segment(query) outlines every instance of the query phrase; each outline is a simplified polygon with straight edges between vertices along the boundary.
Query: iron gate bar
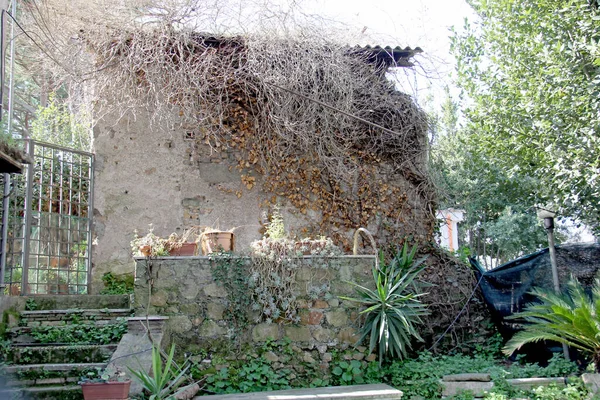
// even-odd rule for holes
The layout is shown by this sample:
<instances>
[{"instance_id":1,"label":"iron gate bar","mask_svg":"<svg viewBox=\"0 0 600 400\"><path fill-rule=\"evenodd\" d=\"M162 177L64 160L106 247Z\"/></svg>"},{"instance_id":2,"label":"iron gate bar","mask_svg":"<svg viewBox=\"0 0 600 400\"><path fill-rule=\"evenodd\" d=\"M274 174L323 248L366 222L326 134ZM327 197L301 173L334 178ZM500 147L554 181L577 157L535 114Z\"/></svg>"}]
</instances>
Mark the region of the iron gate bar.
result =
<instances>
[{"instance_id":1,"label":"iron gate bar","mask_svg":"<svg viewBox=\"0 0 600 400\"><path fill-rule=\"evenodd\" d=\"M94 157L92 153L47 143L26 139L26 152L36 161L27 167L26 176L14 177L8 208L3 201L2 230L10 231L2 239L6 244L1 247L0 268L10 272L7 280L0 280L0 285L10 282L9 293L18 288L21 295L50 293L54 290L58 294L91 292L91 256L93 216ZM15 274L20 268L21 280L15 282ZM10 190L5 179L5 190ZM20 288L14 287L19 282Z\"/></svg>"}]
</instances>

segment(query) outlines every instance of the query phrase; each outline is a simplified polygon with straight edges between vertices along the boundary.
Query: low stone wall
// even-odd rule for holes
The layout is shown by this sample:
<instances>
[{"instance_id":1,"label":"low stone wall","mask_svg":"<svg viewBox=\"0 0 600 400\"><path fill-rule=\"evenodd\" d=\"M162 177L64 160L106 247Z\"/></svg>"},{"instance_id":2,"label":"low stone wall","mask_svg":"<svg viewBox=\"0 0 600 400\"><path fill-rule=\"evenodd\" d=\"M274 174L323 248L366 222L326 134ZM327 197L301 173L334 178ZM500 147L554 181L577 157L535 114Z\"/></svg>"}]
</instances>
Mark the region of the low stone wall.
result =
<instances>
[{"instance_id":1,"label":"low stone wall","mask_svg":"<svg viewBox=\"0 0 600 400\"><path fill-rule=\"evenodd\" d=\"M261 343L271 339L288 338L295 345L322 355L333 349L344 349L356 342L360 323L357 304L344 300L339 296L354 296L354 288L349 282L372 285L372 267L376 258L372 256L347 256L328 258L306 256L299 259L293 289L297 297L299 322L295 324L289 323L268 323L264 322L248 325L243 331L234 333L237 338L246 343ZM232 341L232 324L226 317L229 304L226 289L214 281L211 269L211 260L207 257L166 257L152 260L136 259L136 270L134 306L137 315L155 315L168 316L167 329L173 342L184 352L196 352L203 348L212 347L219 343L230 346ZM149 282L152 282L151 296L148 303ZM315 292L315 287L328 289Z\"/></svg>"}]
</instances>

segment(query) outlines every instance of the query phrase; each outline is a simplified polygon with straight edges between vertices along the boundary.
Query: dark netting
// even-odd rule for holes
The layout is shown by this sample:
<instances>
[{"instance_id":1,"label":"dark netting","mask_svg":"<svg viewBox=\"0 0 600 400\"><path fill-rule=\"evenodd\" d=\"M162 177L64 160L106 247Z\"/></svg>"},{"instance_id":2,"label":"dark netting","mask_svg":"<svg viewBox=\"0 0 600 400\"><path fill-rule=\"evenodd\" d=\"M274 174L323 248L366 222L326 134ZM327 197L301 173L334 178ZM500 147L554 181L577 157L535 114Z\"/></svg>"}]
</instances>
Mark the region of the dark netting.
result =
<instances>
[{"instance_id":1,"label":"dark netting","mask_svg":"<svg viewBox=\"0 0 600 400\"><path fill-rule=\"evenodd\" d=\"M477 260L470 258L471 265L475 268L478 278L483 274L480 284L484 298L497 325L501 334L506 338L510 337L519 326L512 321L505 321L505 317L523 310L523 307L535 299L529 294L533 286L553 289L553 282L550 258L548 248L506 263L494 269L487 271L481 266ZM559 281L563 287L572 275L584 286L591 286L598 275L597 271L600 267L600 245L596 244L574 244L556 246Z\"/></svg>"}]
</instances>

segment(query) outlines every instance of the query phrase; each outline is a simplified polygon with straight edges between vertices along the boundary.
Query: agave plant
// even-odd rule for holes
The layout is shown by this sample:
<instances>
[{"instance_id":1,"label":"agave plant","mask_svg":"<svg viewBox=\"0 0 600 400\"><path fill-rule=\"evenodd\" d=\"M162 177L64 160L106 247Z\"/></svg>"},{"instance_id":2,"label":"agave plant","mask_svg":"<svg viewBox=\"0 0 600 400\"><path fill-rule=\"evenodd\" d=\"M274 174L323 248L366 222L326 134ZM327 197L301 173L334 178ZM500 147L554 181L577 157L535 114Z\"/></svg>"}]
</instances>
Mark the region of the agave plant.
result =
<instances>
[{"instance_id":1,"label":"agave plant","mask_svg":"<svg viewBox=\"0 0 600 400\"><path fill-rule=\"evenodd\" d=\"M382 254L380 254L380 268L373 268L374 290L367 287L350 282L355 288L358 297L354 298L343 297L343 299L358 303L366 308L360 312L367 316L361 331L361 336L357 343L361 343L368 335L370 339L369 347L371 352L378 346L380 364L385 358L406 357L412 339L423 341L415 325L422 322L420 317L427 314L426 306L420 302L419 297L426 293L414 293L419 286L415 283L415 277L426 267L423 263L425 258L415 260L416 246L409 252L406 243L403 250L399 252L389 265L385 265Z\"/></svg>"},{"instance_id":2,"label":"agave plant","mask_svg":"<svg viewBox=\"0 0 600 400\"><path fill-rule=\"evenodd\" d=\"M152 349L152 373L148 373L143 368L137 371L129 368L130 372L137 378L149 395L149 400L168 400L173 399L180 385L184 383L186 378L187 366L185 369L177 371L173 360L174 356L175 346L172 346L163 367L162 357L160 349L155 345Z\"/></svg>"},{"instance_id":3,"label":"agave plant","mask_svg":"<svg viewBox=\"0 0 600 400\"><path fill-rule=\"evenodd\" d=\"M534 289L531 293L539 299L540 303L533 303L527 306L524 311L509 317L511 319L522 319L528 323L524 325L524 330L517 333L508 341L503 350L504 354L510 355L521 348L524 344L546 340L558 342L580 350L582 354L590 356L597 372L600 371L600 281L597 279L589 294L576 279L572 278L567 284L567 292L558 294L550 290L539 288Z\"/></svg>"}]
</instances>

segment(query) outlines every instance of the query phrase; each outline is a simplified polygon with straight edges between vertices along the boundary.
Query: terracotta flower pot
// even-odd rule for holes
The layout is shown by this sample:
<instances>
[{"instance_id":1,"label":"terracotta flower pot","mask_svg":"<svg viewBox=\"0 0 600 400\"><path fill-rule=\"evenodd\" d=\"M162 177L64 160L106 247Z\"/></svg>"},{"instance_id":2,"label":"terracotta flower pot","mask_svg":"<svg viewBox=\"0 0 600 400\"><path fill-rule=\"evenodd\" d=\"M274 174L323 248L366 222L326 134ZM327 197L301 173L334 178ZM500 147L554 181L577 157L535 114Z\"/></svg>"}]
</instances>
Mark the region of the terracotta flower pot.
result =
<instances>
[{"instance_id":1,"label":"terracotta flower pot","mask_svg":"<svg viewBox=\"0 0 600 400\"><path fill-rule=\"evenodd\" d=\"M140 252L143 256L148 257L151 255L151 246L149 245L142 245L144 246L140 246L139 249Z\"/></svg>"},{"instance_id":2,"label":"terracotta flower pot","mask_svg":"<svg viewBox=\"0 0 600 400\"><path fill-rule=\"evenodd\" d=\"M81 383L83 394L85 400L109 400L107 399L115 400L128 399L131 381L127 381L123 382L89 382Z\"/></svg>"},{"instance_id":3,"label":"terracotta flower pot","mask_svg":"<svg viewBox=\"0 0 600 400\"><path fill-rule=\"evenodd\" d=\"M219 251L234 251L234 234L231 232L224 232L216 231L214 232L203 233L201 236L201 241L202 255L207 255Z\"/></svg>"},{"instance_id":4,"label":"terracotta flower pot","mask_svg":"<svg viewBox=\"0 0 600 400\"><path fill-rule=\"evenodd\" d=\"M169 255L174 256L191 256L195 255L196 251L197 244L194 242L186 242L188 243L183 243L182 246L169 252Z\"/></svg>"}]
</instances>

